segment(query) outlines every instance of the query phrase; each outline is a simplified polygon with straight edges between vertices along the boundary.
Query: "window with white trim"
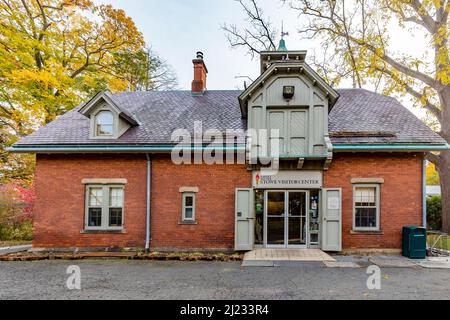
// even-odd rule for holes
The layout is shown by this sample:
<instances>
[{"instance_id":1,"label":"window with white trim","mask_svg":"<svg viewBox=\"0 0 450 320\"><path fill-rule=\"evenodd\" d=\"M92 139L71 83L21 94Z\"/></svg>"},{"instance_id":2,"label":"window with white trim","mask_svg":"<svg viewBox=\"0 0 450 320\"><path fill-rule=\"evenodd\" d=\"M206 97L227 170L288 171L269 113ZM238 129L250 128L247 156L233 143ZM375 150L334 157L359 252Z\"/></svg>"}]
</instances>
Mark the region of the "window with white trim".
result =
<instances>
[{"instance_id":1,"label":"window with white trim","mask_svg":"<svg viewBox=\"0 0 450 320\"><path fill-rule=\"evenodd\" d=\"M96 136L112 136L114 133L114 117L112 112L107 110L103 110L103 111L98 112L95 117L95 130Z\"/></svg>"},{"instance_id":2,"label":"window with white trim","mask_svg":"<svg viewBox=\"0 0 450 320\"><path fill-rule=\"evenodd\" d=\"M356 230L368 231L373 230L380 230L380 185L354 185L353 190L353 229Z\"/></svg>"},{"instance_id":3,"label":"window with white trim","mask_svg":"<svg viewBox=\"0 0 450 320\"><path fill-rule=\"evenodd\" d=\"M120 185L86 185L86 206L85 229L88 230L122 230L123 226L124 206L124 187Z\"/></svg>"},{"instance_id":4,"label":"window with white trim","mask_svg":"<svg viewBox=\"0 0 450 320\"><path fill-rule=\"evenodd\" d=\"M182 221L195 221L195 193L183 193L182 196Z\"/></svg>"}]
</instances>

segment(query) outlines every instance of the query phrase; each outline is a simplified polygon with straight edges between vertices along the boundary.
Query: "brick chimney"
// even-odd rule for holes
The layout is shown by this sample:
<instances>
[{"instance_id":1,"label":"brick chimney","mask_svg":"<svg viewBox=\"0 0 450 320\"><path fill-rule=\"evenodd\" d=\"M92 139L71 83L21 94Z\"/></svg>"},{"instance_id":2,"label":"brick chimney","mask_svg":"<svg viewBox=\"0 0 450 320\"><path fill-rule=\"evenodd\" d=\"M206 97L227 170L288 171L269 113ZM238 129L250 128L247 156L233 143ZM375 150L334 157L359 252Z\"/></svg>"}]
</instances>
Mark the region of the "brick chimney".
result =
<instances>
[{"instance_id":1,"label":"brick chimney","mask_svg":"<svg viewBox=\"0 0 450 320\"><path fill-rule=\"evenodd\" d=\"M199 51L197 54L195 59L193 59L194 73L194 79L192 82L192 94L195 95L202 95L203 93L206 89L206 80L208 71L206 67L205 63L203 59L203 53Z\"/></svg>"}]
</instances>

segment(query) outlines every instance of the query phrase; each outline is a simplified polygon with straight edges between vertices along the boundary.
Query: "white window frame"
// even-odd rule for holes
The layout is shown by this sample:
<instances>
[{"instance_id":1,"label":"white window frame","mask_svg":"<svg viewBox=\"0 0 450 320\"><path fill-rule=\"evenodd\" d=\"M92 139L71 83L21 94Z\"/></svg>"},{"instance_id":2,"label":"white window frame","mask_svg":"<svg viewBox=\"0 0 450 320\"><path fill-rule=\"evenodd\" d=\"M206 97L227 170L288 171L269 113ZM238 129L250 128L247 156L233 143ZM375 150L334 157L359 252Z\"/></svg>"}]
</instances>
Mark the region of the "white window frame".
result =
<instances>
[{"instance_id":1,"label":"white window frame","mask_svg":"<svg viewBox=\"0 0 450 320\"><path fill-rule=\"evenodd\" d=\"M381 205L380 196L381 192L380 191L380 185L378 184L354 184L353 187L352 200L353 216L352 221L353 219L353 230L358 231L380 231L380 203ZM356 227L356 210L355 199L356 189L358 188L375 188L375 197L376 197L375 201L376 209L376 226L374 227Z\"/></svg>"},{"instance_id":2,"label":"white window frame","mask_svg":"<svg viewBox=\"0 0 450 320\"><path fill-rule=\"evenodd\" d=\"M196 194L192 192L183 192L182 195L182 221L192 222L195 221L196 213L195 215L196 207ZM186 215L186 209L188 208L192 208L192 216L191 218L187 218ZM188 197L192 197L192 206L186 206L186 198Z\"/></svg>"},{"instance_id":3,"label":"white window frame","mask_svg":"<svg viewBox=\"0 0 450 320\"><path fill-rule=\"evenodd\" d=\"M85 186L85 217L84 230L89 231L120 231L124 230L125 218L125 186L121 184L90 184ZM118 188L122 189L123 194L122 201L122 226L116 227L109 227L109 219L110 199L110 190L113 188ZM97 188L101 188L102 190L101 221L101 226L89 226L89 208L91 207L89 204L90 189L94 189Z\"/></svg>"}]
</instances>

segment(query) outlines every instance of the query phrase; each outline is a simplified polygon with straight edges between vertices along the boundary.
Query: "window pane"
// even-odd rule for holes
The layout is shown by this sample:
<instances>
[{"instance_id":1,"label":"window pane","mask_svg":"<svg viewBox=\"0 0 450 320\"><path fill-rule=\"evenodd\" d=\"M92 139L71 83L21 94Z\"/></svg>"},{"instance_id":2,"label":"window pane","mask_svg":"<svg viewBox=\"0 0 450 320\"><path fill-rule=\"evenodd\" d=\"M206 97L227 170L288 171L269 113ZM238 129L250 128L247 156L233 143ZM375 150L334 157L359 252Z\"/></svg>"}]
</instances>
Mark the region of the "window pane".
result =
<instances>
[{"instance_id":1,"label":"window pane","mask_svg":"<svg viewBox=\"0 0 450 320\"><path fill-rule=\"evenodd\" d=\"M97 135L112 135L113 133L113 125L97 125Z\"/></svg>"},{"instance_id":2,"label":"window pane","mask_svg":"<svg viewBox=\"0 0 450 320\"><path fill-rule=\"evenodd\" d=\"M113 126L114 122L113 115L111 111L100 111L96 116L97 130L97 134L100 135L112 135L113 133Z\"/></svg>"},{"instance_id":3,"label":"window pane","mask_svg":"<svg viewBox=\"0 0 450 320\"><path fill-rule=\"evenodd\" d=\"M362 208L356 208L355 211L355 226L358 227L365 227L363 220L364 212L363 213L364 209Z\"/></svg>"},{"instance_id":4,"label":"window pane","mask_svg":"<svg viewBox=\"0 0 450 320\"><path fill-rule=\"evenodd\" d=\"M110 208L109 211L109 226L112 227L121 227L122 225L122 209L120 208Z\"/></svg>"},{"instance_id":5,"label":"window pane","mask_svg":"<svg viewBox=\"0 0 450 320\"><path fill-rule=\"evenodd\" d=\"M377 226L376 219L376 208L356 208L355 211L355 226L358 227L367 227L374 228Z\"/></svg>"},{"instance_id":6,"label":"window pane","mask_svg":"<svg viewBox=\"0 0 450 320\"><path fill-rule=\"evenodd\" d=\"M193 208L185 208L185 219L193 219Z\"/></svg>"},{"instance_id":7,"label":"window pane","mask_svg":"<svg viewBox=\"0 0 450 320\"><path fill-rule=\"evenodd\" d=\"M376 208L369 208L367 209L368 213L368 217L367 218L368 222L368 226L372 228L375 228L377 226L376 219Z\"/></svg>"},{"instance_id":8,"label":"window pane","mask_svg":"<svg viewBox=\"0 0 450 320\"><path fill-rule=\"evenodd\" d=\"M102 205L103 189L101 188L89 188L89 206L100 206Z\"/></svg>"},{"instance_id":9,"label":"window pane","mask_svg":"<svg viewBox=\"0 0 450 320\"><path fill-rule=\"evenodd\" d=\"M284 213L285 201L285 193L283 192L268 192L267 215L283 215Z\"/></svg>"},{"instance_id":10,"label":"window pane","mask_svg":"<svg viewBox=\"0 0 450 320\"><path fill-rule=\"evenodd\" d=\"M91 227L100 227L101 225L101 208L89 208L88 217L88 226Z\"/></svg>"},{"instance_id":11,"label":"window pane","mask_svg":"<svg viewBox=\"0 0 450 320\"><path fill-rule=\"evenodd\" d=\"M355 189L354 201L356 206L375 206L376 204L375 198L376 188L372 187L359 187Z\"/></svg>"},{"instance_id":12,"label":"window pane","mask_svg":"<svg viewBox=\"0 0 450 320\"><path fill-rule=\"evenodd\" d=\"M186 196L185 199L185 206L190 207L194 206L193 205L193 197L191 196Z\"/></svg>"},{"instance_id":13,"label":"window pane","mask_svg":"<svg viewBox=\"0 0 450 320\"><path fill-rule=\"evenodd\" d=\"M121 188L111 188L110 191L110 207L123 207L123 189Z\"/></svg>"},{"instance_id":14,"label":"window pane","mask_svg":"<svg viewBox=\"0 0 450 320\"><path fill-rule=\"evenodd\" d=\"M101 111L97 114L96 119L97 117L97 123L103 125L112 125L113 123L113 116L111 111Z\"/></svg>"},{"instance_id":15,"label":"window pane","mask_svg":"<svg viewBox=\"0 0 450 320\"><path fill-rule=\"evenodd\" d=\"M264 236L264 191L259 190L255 190L255 240L255 244L263 244Z\"/></svg>"}]
</instances>

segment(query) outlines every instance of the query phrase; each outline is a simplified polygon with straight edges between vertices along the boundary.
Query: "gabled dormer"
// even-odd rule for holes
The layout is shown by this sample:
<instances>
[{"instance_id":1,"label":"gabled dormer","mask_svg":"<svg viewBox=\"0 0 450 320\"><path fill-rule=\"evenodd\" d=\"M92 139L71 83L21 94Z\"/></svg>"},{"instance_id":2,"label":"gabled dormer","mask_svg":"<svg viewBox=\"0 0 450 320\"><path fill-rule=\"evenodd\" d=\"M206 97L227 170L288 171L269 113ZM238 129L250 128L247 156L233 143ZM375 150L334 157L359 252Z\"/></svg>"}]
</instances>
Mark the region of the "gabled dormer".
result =
<instances>
[{"instance_id":1,"label":"gabled dormer","mask_svg":"<svg viewBox=\"0 0 450 320\"><path fill-rule=\"evenodd\" d=\"M298 168L302 168L306 160L319 160L326 168L331 160L332 154L332 146L330 142L328 128L328 116L329 112L339 97L339 94L320 77L305 61L306 51L269 51L261 53L261 74L239 97L242 115L244 118L248 118L248 127L255 130L266 129L269 136L272 130L279 130L279 157L282 160L298 162ZM269 158L274 157L270 150L273 137L268 136L265 147L260 138L251 138L249 144L249 158L252 163L256 163L263 158Z\"/></svg>"},{"instance_id":2,"label":"gabled dormer","mask_svg":"<svg viewBox=\"0 0 450 320\"><path fill-rule=\"evenodd\" d=\"M138 124L137 120L125 110L122 110L119 105L116 104L111 96L109 92L100 92L95 96L80 109L79 112L90 119L90 139L119 139L130 127L139 125Z\"/></svg>"}]
</instances>

